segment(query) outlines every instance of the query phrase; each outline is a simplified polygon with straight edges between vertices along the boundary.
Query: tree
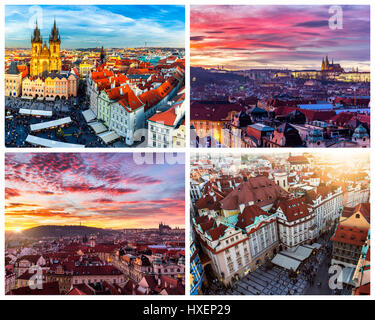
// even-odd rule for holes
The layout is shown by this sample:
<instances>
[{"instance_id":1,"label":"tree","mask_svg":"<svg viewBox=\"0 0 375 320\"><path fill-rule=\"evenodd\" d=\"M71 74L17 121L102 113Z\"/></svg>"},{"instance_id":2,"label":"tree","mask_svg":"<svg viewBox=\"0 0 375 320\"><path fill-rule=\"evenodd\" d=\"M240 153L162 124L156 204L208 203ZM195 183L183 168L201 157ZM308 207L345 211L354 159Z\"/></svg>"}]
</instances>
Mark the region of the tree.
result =
<instances>
[{"instance_id":1,"label":"tree","mask_svg":"<svg viewBox=\"0 0 375 320\"><path fill-rule=\"evenodd\" d=\"M64 137L64 133L61 127L60 127L57 132L57 136L60 138Z\"/></svg>"}]
</instances>

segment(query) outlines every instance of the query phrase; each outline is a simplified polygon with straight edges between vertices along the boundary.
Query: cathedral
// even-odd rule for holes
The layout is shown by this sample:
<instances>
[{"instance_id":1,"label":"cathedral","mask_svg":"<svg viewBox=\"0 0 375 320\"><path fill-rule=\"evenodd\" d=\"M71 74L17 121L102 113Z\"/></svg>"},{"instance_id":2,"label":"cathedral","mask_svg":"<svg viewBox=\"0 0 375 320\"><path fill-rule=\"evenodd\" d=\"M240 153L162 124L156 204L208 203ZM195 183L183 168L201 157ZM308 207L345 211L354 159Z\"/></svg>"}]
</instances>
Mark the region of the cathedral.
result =
<instances>
[{"instance_id":1,"label":"cathedral","mask_svg":"<svg viewBox=\"0 0 375 320\"><path fill-rule=\"evenodd\" d=\"M328 56L326 56L325 60L323 57L322 60L321 71L338 72L344 72L344 71L340 64L334 64L333 60L332 58L332 63L329 63L328 58Z\"/></svg>"},{"instance_id":2,"label":"cathedral","mask_svg":"<svg viewBox=\"0 0 375 320\"><path fill-rule=\"evenodd\" d=\"M61 40L58 29L56 26L56 21L54 21L54 25L52 29L49 38L49 48L46 42L43 43L40 31L37 22L33 34L31 38L32 50L30 66L30 76L38 76L46 72L47 73L54 71L61 71L62 65L60 54L60 48Z\"/></svg>"}]
</instances>

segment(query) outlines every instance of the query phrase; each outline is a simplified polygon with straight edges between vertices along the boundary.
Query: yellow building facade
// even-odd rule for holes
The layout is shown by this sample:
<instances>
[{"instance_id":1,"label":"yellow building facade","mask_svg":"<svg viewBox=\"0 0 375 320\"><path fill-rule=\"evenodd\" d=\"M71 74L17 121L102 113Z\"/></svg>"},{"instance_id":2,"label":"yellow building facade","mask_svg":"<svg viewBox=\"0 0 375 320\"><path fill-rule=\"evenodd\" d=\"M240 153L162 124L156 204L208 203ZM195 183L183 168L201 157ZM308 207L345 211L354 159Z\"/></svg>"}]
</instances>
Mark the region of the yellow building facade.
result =
<instances>
[{"instance_id":1,"label":"yellow building facade","mask_svg":"<svg viewBox=\"0 0 375 320\"><path fill-rule=\"evenodd\" d=\"M30 76L38 76L44 73L44 72L61 71L62 65L60 54L60 48L61 40L58 29L56 26L56 21L54 21L54 25L51 31L49 38L49 48L45 41L43 45L43 40L40 33L37 22L31 39L32 49L31 59L30 66Z\"/></svg>"}]
</instances>

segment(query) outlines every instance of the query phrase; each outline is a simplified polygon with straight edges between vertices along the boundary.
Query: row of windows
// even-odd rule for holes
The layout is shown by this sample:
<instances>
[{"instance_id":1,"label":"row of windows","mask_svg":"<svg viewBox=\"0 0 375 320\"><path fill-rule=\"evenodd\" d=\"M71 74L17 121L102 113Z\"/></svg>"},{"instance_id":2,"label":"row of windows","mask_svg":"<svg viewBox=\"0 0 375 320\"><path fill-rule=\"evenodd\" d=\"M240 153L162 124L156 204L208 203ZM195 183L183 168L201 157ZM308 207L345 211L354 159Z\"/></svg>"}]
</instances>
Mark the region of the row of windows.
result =
<instances>
[{"instance_id":1,"label":"row of windows","mask_svg":"<svg viewBox=\"0 0 375 320\"><path fill-rule=\"evenodd\" d=\"M6 79L6 83L13 83L20 82L16 80L12 80Z\"/></svg>"},{"instance_id":2,"label":"row of windows","mask_svg":"<svg viewBox=\"0 0 375 320\"><path fill-rule=\"evenodd\" d=\"M165 128L160 128L156 126L151 125L150 127L151 131L158 132L160 131L162 134L166 133L164 134L169 134L170 130Z\"/></svg>"}]
</instances>

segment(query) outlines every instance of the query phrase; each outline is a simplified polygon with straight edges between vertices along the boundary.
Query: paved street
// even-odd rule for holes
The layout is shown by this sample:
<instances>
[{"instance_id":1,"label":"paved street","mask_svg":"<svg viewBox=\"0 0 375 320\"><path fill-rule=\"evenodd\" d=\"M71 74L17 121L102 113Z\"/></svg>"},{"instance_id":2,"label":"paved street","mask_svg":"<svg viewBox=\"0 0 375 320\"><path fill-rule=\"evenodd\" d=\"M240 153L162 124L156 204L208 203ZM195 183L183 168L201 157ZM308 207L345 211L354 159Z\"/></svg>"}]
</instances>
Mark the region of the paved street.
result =
<instances>
[{"instance_id":1,"label":"paved street","mask_svg":"<svg viewBox=\"0 0 375 320\"><path fill-rule=\"evenodd\" d=\"M82 111L88 108L84 103L83 99L74 98L52 102L32 100L24 100L20 98L10 98L6 97L5 104L7 112L6 116L11 116L5 120L5 142L7 147L36 147L29 144L25 141L28 134L31 134L43 138L64 142L76 144L82 144L88 147L131 147L120 140L110 145L106 145L100 138L96 136L92 129L88 126L82 115ZM37 132L30 133L30 125L42 122L56 120L70 115L73 122L61 128L65 136L62 137L57 134L59 128L48 129ZM38 117L26 115L21 115L17 112L20 108L29 109L50 111L54 112L52 117Z\"/></svg>"},{"instance_id":2,"label":"paved street","mask_svg":"<svg viewBox=\"0 0 375 320\"><path fill-rule=\"evenodd\" d=\"M231 289L222 290L217 294L232 295L335 295L348 295L352 294L349 290L333 291L328 287L328 281L330 276L328 272L331 259L330 240L319 239L319 243L323 246L316 256L311 256L297 276L291 278L288 271L275 266L271 269L267 269L265 266L261 266L256 270L250 273L235 283Z\"/></svg>"}]
</instances>

